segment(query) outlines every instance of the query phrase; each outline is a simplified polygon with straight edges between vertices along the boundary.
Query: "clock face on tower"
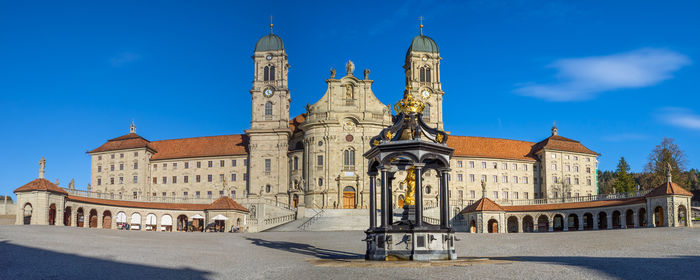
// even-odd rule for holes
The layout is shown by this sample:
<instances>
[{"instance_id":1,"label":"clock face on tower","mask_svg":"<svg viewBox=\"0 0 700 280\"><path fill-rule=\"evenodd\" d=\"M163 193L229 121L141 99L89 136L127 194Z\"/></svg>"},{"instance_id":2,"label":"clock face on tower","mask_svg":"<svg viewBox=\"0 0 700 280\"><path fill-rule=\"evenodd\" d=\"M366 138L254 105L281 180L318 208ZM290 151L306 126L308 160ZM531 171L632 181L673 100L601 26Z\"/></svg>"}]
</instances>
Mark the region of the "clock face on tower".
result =
<instances>
[{"instance_id":1,"label":"clock face on tower","mask_svg":"<svg viewBox=\"0 0 700 280\"><path fill-rule=\"evenodd\" d=\"M422 96L422 97L426 99L430 97L430 92L428 90L424 90L424 92L423 90L421 94Z\"/></svg>"},{"instance_id":2,"label":"clock face on tower","mask_svg":"<svg viewBox=\"0 0 700 280\"><path fill-rule=\"evenodd\" d=\"M273 91L272 90L268 88L269 89L265 89L263 93L265 97L271 97L273 95Z\"/></svg>"},{"instance_id":3,"label":"clock face on tower","mask_svg":"<svg viewBox=\"0 0 700 280\"><path fill-rule=\"evenodd\" d=\"M273 58L272 55L267 55L266 58L267 60L271 60Z\"/></svg>"}]
</instances>

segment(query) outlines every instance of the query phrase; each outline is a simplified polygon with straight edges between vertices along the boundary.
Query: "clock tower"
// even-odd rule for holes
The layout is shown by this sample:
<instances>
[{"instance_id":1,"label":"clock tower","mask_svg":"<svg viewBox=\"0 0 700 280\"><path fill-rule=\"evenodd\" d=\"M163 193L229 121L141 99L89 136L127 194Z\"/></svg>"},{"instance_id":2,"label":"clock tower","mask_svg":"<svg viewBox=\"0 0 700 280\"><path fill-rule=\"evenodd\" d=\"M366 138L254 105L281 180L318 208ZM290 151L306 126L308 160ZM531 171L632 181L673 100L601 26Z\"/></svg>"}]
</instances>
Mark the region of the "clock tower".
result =
<instances>
[{"instance_id":1,"label":"clock tower","mask_svg":"<svg viewBox=\"0 0 700 280\"><path fill-rule=\"evenodd\" d=\"M271 31L274 25L270 24L270 33L257 41L253 56L255 73L251 93L252 116L250 129L245 131L248 138L248 165L247 192L249 196L261 196L271 198L278 197L285 202L288 185L288 145L291 132L289 125L289 113L290 95L287 75L289 66L282 39Z\"/></svg>"},{"instance_id":2,"label":"clock tower","mask_svg":"<svg viewBox=\"0 0 700 280\"><path fill-rule=\"evenodd\" d=\"M441 88L440 71L440 62L441 58L439 53L438 46L432 38L423 35L423 26L421 22L420 27L420 35L413 38L412 42L407 51L404 67L406 75L406 87L409 88L414 97L423 101L426 106L423 113L423 120L430 126L443 130L442 103L444 93Z\"/></svg>"}]
</instances>

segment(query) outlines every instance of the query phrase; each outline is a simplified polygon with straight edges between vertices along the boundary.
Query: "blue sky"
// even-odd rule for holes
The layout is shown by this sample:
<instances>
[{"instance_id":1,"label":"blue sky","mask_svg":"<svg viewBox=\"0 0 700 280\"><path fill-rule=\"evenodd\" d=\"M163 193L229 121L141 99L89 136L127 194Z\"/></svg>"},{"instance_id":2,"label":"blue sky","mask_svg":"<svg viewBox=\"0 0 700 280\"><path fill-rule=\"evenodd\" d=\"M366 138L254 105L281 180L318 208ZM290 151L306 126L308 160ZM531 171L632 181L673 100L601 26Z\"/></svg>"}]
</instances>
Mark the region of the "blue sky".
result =
<instances>
[{"instance_id":1,"label":"blue sky","mask_svg":"<svg viewBox=\"0 0 700 280\"><path fill-rule=\"evenodd\" d=\"M626 156L634 171L642 170L650 151L665 137L673 137L688 156L688 167L700 168L700 69L700 4L696 1L367 1L270 1L266 4L224 1L0 1L0 142L5 149L0 158L0 194L8 193L37 176L38 161L43 155L47 160L47 178L64 186L74 177L78 188L85 188L89 181L90 158L84 153L110 139L127 133L130 122L135 119L138 133L150 140L242 133L250 123L250 94L253 66L251 57L256 40L268 33L269 15L274 16L275 32L283 38L291 66L289 75L292 98L291 117L303 112L304 104L316 102L325 92L329 68L343 69L344 63L351 58L359 69L370 68L374 92L382 102L391 104L400 99L404 85L403 60L410 41L418 32L418 16L425 16L425 34L435 39L440 48L446 129L455 134L537 141L549 136L552 122L556 121L560 135L582 141L588 147L602 154L600 169L614 169L620 156Z\"/></svg>"}]
</instances>

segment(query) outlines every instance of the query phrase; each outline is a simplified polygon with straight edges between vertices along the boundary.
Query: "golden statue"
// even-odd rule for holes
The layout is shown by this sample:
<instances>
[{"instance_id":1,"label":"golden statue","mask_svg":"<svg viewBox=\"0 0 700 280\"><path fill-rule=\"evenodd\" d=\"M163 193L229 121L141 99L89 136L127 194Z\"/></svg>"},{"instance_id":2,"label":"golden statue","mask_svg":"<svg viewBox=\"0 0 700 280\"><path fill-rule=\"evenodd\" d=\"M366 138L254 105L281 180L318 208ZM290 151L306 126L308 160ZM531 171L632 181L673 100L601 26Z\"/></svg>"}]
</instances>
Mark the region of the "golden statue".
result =
<instances>
[{"instance_id":1,"label":"golden statue","mask_svg":"<svg viewBox=\"0 0 700 280\"><path fill-rule=\"evenodd\" d=\"M405 179L400 183L402 184L406 184L407 187L406 194L404 201L404 205L415 205L415 171L414 167L412 167L407 170L407 174Z\"/></svg>"}]
</instances>

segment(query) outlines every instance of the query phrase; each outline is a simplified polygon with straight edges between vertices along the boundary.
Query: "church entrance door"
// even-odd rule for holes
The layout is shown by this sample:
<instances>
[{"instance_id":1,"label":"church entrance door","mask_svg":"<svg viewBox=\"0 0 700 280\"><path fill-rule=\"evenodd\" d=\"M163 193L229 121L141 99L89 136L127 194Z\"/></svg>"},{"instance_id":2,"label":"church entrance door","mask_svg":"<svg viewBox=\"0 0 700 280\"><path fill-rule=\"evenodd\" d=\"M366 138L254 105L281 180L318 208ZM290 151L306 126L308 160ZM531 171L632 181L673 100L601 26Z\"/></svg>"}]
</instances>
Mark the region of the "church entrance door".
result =
<instances>
[{"instance_id":1,"label":"church entrance door","mask_svg":"<svg viewBox=\"0 0 700 280\"><path fill-rule=\"evenodd\" d=\"M354 209L355 207L355 190L354 188L350 186L346 186L344 189L343 194L343 208L346 209Z\"/></svg>"}]
</instances>

